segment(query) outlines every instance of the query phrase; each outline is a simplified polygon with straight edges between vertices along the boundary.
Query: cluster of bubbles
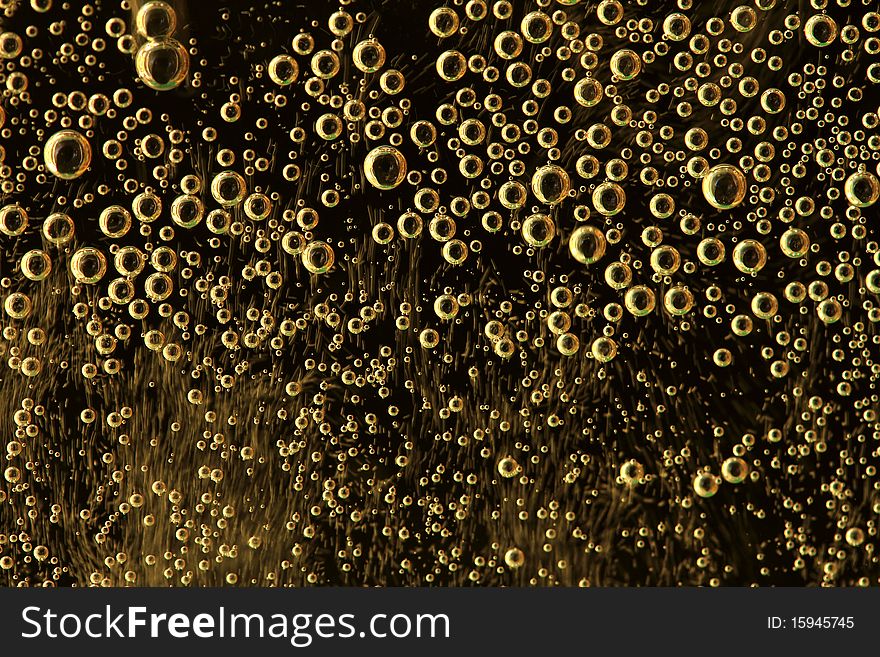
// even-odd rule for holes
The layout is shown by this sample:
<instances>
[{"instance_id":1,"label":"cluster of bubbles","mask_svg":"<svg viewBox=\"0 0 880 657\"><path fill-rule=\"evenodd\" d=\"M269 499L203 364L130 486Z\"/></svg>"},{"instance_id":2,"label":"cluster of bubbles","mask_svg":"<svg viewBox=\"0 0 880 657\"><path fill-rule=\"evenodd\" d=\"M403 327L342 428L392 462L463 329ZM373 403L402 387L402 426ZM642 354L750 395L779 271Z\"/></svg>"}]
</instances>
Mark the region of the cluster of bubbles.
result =
<instances>
[{"instance_id":1,"label":"cluster of bubbles","mask_svg":"<svg viewBox=\"0 0 880 657\"><path fill-rule=\"evenodd\" d=\"M135 31L138 38L143 40L138 47L135 56L135 64L138 77L147 87L160 91L166 91L179 87L187 77L189 69L189 54L184 46L173 37L177 28L178 16L173 6L161 0L151 0L138 8L135 19Z\"/></svg>"},{"instance_id":2,"label":"cluster of bubbles","mask_svg":"<svg viewBox=\"0 0 880 657\"><path fill-rule=\"evenodd\" d=\"M690 0L481 0L300 2L0 2L0 264L3 454L0 506L0 580L11 585L355 585L878 584L880 378L880 238L873 218L880 198L880 14L860 0L697 2Z\"/></svg>"}]
</instances>

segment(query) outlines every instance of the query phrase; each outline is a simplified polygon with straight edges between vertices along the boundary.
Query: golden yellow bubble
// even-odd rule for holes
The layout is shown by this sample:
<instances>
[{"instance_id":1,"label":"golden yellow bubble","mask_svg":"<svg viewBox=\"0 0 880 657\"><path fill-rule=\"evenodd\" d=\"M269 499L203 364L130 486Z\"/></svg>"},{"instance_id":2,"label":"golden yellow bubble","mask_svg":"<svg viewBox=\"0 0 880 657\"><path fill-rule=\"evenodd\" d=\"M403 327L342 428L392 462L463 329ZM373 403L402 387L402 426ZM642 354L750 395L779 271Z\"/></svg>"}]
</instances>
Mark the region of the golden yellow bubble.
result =
<instances>
[{"instance_id":1,"label":"golden yellow bubble","mask_svg":"<svg viewBox=\"0 0 880 657\"><path fill-rule=\"evenodd\" d=\"M384 65L386 58L385 48L376 39L369 39L360 42L355 46L352 52L352 60L355 66L364 73L372 73L378 71Z\"/></svg>"},{"instance_id":2,"label":"golden yellow bubble","mask_svg":"<svg viewBox=\"0 0 880 657\"><path fill-rule=\"evenodd\" d=\"M184 82L189 72L189 56L184 46L175 39L165 38L165 39L149 41L139 48L135 57L135 65L137 74L141 81L153 90L165 91L177 88Z\"/></svg>"},{"instance_id":3,"label":"golden yellow bubble","mask_svg":"<svg viewBox=\"0 0 880 657\"><path fill-rule=\"evenodd\" d=\"M670 41L681 41L685 39L690 35L691 29L691 21L686 15L678 12L674 12L666 16L663 23L663 33Z\"/></svg>"},{"instance_id":4,"label":"golden yellow bubble","mask_svg":"<svg viewBox=\"0 0 880 657\"><path fill-rule=\"evenodd\" d=\"M753 321L749 316L740 314L734 317L731 321L731 328L735 335L742 337L750 334L753 329Z\"/></svg>"},{"instance_id":5,"label":"golden yellow bubble","mask_svg":"<svg viewBox=\"0 0 880 657\"><path fill-rule=\"evenodd\" d=\"M675 202L672 196L665 193L661 193L653 196L650 201L649 206L652 215L660 219L666 219L672 216L675 211Z\"/></svg>"},{"instance_id":6,"label":"golden yellow bubble","mask_svg":"<svg viewBox=\"0 0 880 657\"><path fill-rule=\"evenodd\" d=\"M342 120L335 113L325 113L318 118L315 124L316 132L318 136L325 140L331 141L339 138L343 132L344 126Z\"/></svg>"},{"instance_id":7,"label":"golden yellow bubble","mask_svg":"<svg viewBox=\"0 0 880 657\"><path fill-rule=\"evenodd\" d=\"M467 62L465 56L460 52L456 50L448 50L440 54L436 61L436 70L438 74L443 80L451 82L461 79L467 71Z\"/></svg>"},{"instance_id":8,"label":"golden yellow bubble","mask_svg":"<svg viewBox=\"0 0 880 657\"><path fill-rule=\"evenodd\" d=\"M632 269L626 264L620 261L616 261L609 264L606 268L604 277L606 282L611 288L619 290L627 288L632 283Z\"/></svg>"},{"instance_id":9,"label":"golden yellow bubble","mask_svg":"<svg viewBox=\"0 0 880 657\"><path fill-rule=\"evenodd\" d=\"M527 198L527 192L525 187L517 181L507 181L500 187L498 195L501 203L506 209L518 209L525 205Z\"/></svg>"},{"instance_id":10,"label":"golden yellow bubble","mask_svg":"<svg viewBox=\"0 0 880 657\"><path fill-rule=\"evenodd\" d=\"M595 149L600 149L604 148L610 144L612 136L612 132L610 128L603 123L596 123L588 128L586 137L587 139L587 143Z\"/></svg>"},{"instance_id":11,"label":"golden yellow bubble","mask_svg":"<svg viewBox=\"0 0 880 657\"><path fill-rule=\"evenodd\" d=\"M469 154L464 156L459 162L459 170L464 177L469 179L473 179L478 177L482 174L484 165L481 158L473 154Z\"/></svg>"},{"instance_id":12,"label":"golden yellow bubble","mask_svg":"<svg viewBox=\"0 0 880 657\"><path fill-rule=\"evenodd\" d=\"M601 363L605 363L611 361L617 354L617 343L612 339L604 336L595 339L591 346L591 351L595 359Z\"/></svg>"},{"instance_id":13,"label":"golden yellow bubble","mask_svg":"<svg viewBox=\"0 0 880 657\"><path fill-rule=\"evenodd\" d=\"M748 239L742 241L735 246L733 253L733 261L736 268L744 273L755 273L761 270L767 264L767 253L765 248L759 241Z\"/></svg>"},{"instance_id":14,"label":"golden yellow bubble","mask_svg":"<svg viewBox=\"0 0 880 657\"><path fill-rule=\"evenodd\" d=\"M51 273L52 267L52 261L47 253L38 249L34 249L24 254L20 261L20 267L23 275L30 280L37 281L43 280Z\"/></svg>"},{"instance_id":15,"label":"golden yellow bubble","mask_svg":"<svg viewBox=\"0 0 880 657\"><path fill-rule=\"evenodd\" d=\"M379 146L370 151L367 155L364 162L364 172L368 182L374 187L381 190L390 190L400 185L406 177L407 166L406 159L396 148L389 146Z\"/></svg>"},{"instance_id":16,"label":"golden yellow bubble","mask_svg":"<svg viewBox=\"0 0 880 657\"><path fill-rule=\"evenodd\" d=\"M185 228L191 228L200 223L204 215L204 204L198 196L190 195L180 195L173 200L171 208L171 217L174 223Z\"/></svg>"},{"instance_id":17,"label":"golden yellow bubble","mask_svg":"<svg viewBox=\"0 0 880 657\"><path fill-rule=\"evenodd\" d=\"M602 0L597 7L596 12L598 18L604 25L614 25L618 23L623 19L624 11L623 6L619 0ZM574 4L574 2L569 2L569 4Z\"/></svg>"},{"instance_id":18,"label":"golden yellow bubble","mask_svg":"<svg viewBox=\"0 0 880 657\"><path fill-rule=\"evenodd\" d=\"M726 254L724 244L716 238L705 238L698 244L697 251L697 256L701 263L708 266L714 266L719 264L724 261Z\"/></svg>"},{"instance_id":19,"label":"golden yellow bubble","mask_svg":"<svg viewBox=\"0 0 880 657\"><path fill-rule=\"evenodd\" d=\"M433 306L435 314L442 320L451 320L458 314L459 308L458 302L453 295L445 294L446 295L441 295L435 299Z\"/></svg>"},{"instance_id":20,"label":"golden yellow bubble","mask_svg":"<svg viewBox=\"0 0 880 657\"><path fill-rule=\"evenodd\" d=\"M635 486L642 482L645 475L644 466L638 461L634 459L630 459L621 465L619 471L620 477L623 483L628 486Z\"/></svg>"},{"instance_id":21,"label":"golden yellow bubble","mask_svg":"<svg viewBox=\"0 0 880 657\"><path fill-rule=\"evenodd\" d=\"M20 292L13 292L6 297L4 301L4 310L12 319L23 319L30 315L33 307L33 304L29 296Z\"/></svg>"},{"instance_id":22,"label":"golden yellow bubble","mask_svg":"<svg viewBox=\"0 0 880 657\"><path fill-rule=\"evenodd\" d=\"M491 320L485 324L483 334L493 342L493 343L498 341L504 334L504 325L500 322L496 320Z\"/></svg>"},{"instance_id":23,"label":"golden yellow bubble","mask_svg":"<svg viewBox=\"0 0 880 657\"><path fill-rule=\"evenodd\" d=\"M331 15L328 20L328 27L333 34L338 37L344 37L350 33L354 26L354 21L351 15L347 12L343 10L338 10Z\"/></svg>"},{"instance_id":24,"label":"golden yellow bubble","mask_svg":"<svg viewBox=\"0 0 880 657\"><path fill-rule=\"evenodd\" d=\"M509 568L516 569L521 568L525 562L525 555L523 551L516 547L512 547L505 552L504 561Z\"/></svg>"},{"instance_id":25,"label":"golden yellow bubble","mask_svg":"<svg viewBox=\"0 0 880 657\"><path fill-rule=\"evenodd\" d=\"M709 137L707 132L703 128L697 127L692 127L686 132L684 138L686 147L693 151L698 151L704 149L709 143Z\"/></svg>"},{"instance_id":26,"label":"golden yellow bubble","mask_svg":"<svg viewBox=\"0 0 880 657\"><path fill-rule=\"evenodd\" d=\"M388 244L394 239L394 230L392 226L386 222L378 222L372 229L371 233L373 240L379 244Z\"/></svg>"},{"instance_id":27,"label":"golden yellow bubble","mask_svg":"<svg viewBox=\"0 0 880 657\"><path fill-rule=\"evenodd\" d=\"M746 5L737 6L731 13L730 20L731 25L739 32L745 33L751 31L757 25L758 17L754 9Z\"/></svg>"},{"instance_id":28,"label":"golden yellow bubble","mask_svg":"<svg viewBox=\"0 0 880 657\"><path fill-rule=\"evenodd\" d=\"M574 89L574 96L576 101L581 105L585 107L592 107L600 102L604 94L604 89L599 81L591 77L587 77L579 80Z\"/></svg>"},{"instance_id":29,"label":"golden yellow bubble","mask_svg":"<svg viewBox=\"0 0 880 657\"><path fill-rule=\"evenodd\" d=\"M718 104L721 100L722 95L721 88L714 83L702 83L697 92L697 98L701 104L707 107L712 107Z\"/></svg>"},{"instance_id":30,"label":"golden yellow bubble","mask_svg":"<svg viewBox=\"0 0 880 657\"><path fill-rule=\"evenodd\" d=\"M172 6L162 0L151 0L140 7L135 17L135 28L139 34L149 39L159 39L171 36L176 28L177 18L176 13Z\"/></svg>"},{"instance_id":31,"label":"golden yellow bubble","mask_svg":"<svg viewBox=\"0 0 880 657\"><path fill-rule=\"evenodd\" d=\"M430 146L435 142L437 135L437 131L434 125L428 121L422 120L415 122L410 131L412 142L421 148L426 148Z\"/></svg>"},{"instance_id":32,"label":"golden yellow bubble","mask_svg":"<svg viewBox=\"0 0 880 657\"><path fill-rule=\"evenodd\" d=\"M650 263L655 272L664 276L673 274L679 269L681 262L681 257L677 249L668 245L662 245L652 251L650 259Z\"/></svg>"},{"instance_id":33,"label":"golden yellow bubble","mask_svg":"<svg viewBox=\"0 0 880 657\"><path fill-rule=\"evenodd\" d=\"M694 299L693 295L688 288L681 285L674 285L668 290L664 296L664 306L670 314L679 316L687 314L692 308L694 304Z\"/></svg>"},{"instance_id":34,"label":"golden yellow bubble","mask_svg":"<svg viewBox=\"0 0 880 657\"><path fill-rule=\"evenodd\" d=\"M272 211L272 202L266 194L255 192L247 197L244 202L244 211L246 216L253 221L262 221L269 217Z\"/></svg>"},{"instance_id":35,"label":"golden yellow bubble","mask_svg":"<svg viewBox=\"0 0 880 657\"><path fill-rule=\"evenodd\" d=\"M425 349L434 349L439 344L440 338L439 333L433 329L425 329L420 332L419 337L420 345Z\"/></svg>"},{"instance_id":36,"label":"golden yellow bubble","mask_svg":"<svg viewBox=\"0 0 880 657\"><path fill-rule=\"evenodd\" d=\"M730 457L723 462L721 470L722 476L727 483L737 484L742 482L746 479L749 470L748 465L742 458L736 457Z\"/></svg>"},{"instance_id":37,"label":"golden yellow bubble","mask_svg":"<svg viewBox=\"0 0 880 657\"><path fill-rule=\"evenodd\" d=\"M564 333L559 335L556 342L556 346L560 353L565 356L573 356L579 349L580 343L578 337L571 333Z\"/></svg>"},{"instance_id":38,"label":"golden yellow bubble","mask_svg":"<svg viewBox=\"0 0 880 657\"><path fill-rule=\"evenodd\" d=\"M741 204L745 197L747 190L747 184L745 176L738 168L732 165L723 164L712 167L702 179L702 189L705 199L715 208L725 210L734 208Z\"/></svg>"},{"instance_id":39,"label":"golden yellow bubble","mask_svg":"<svg viewBox=\"0 0 880 657\"><path fill-rule=\"evenodd\" d=\"M840 320L843 315L843 309L839 301L833 298L823 300L819 303L816 309L817 315L822 322L826 324L832 324Z\"/></svg>"},{"instance_id":40,"label":"golden yellow bubble","mask_svg":"<svg viewBox=\"0 0 880 657\"><path fill-rule=\"evenodd\" d=\"M727 367L732 363L733 357L729 349L723 348L718 348L713 354L713 362L720 367Z\"/></svg>"},{"instance_id":41,"label":"golden yellow bubble","mask_svg":"<svg viewBox=\"0 0 880 657\"><path fill-rule=\"evenodd\" d=\"M494 353L500 357L507 359L512 357L516 350L514 342L510 339L506 337L503 337L494 343Z\"/></svg>"},{"instance_id":42,"label":"golden yellow bubble","mask_svg":"<svg viewBox=\"0 0 880 657\"><path fill-rule=\"evenodd\" d=\"M305 237L298 231L287 231L282 238L281 244L284 251L291 255L298 255L302 252L306 245Z\"/></svg>"},{"instance_id":43,"label":"golden yellow bubble","mask_svg":"<svg viewBox=\"0 0 880 657\"><path fill-rule=\"evenodd\" d=\"M599 228L589 225L585 225L577 227L570 235L568 244L571 255L579 262L587 265L592 264L598 261L604 256L607 243L605 235Z\"/></svg>"},{"instance_id":44,"label":"golden yellow bubble","mask_svg":"<svg viewBox=\"0 0 880 657\"><path fill-rule=\"evenodd\" d=\"M786 105L786 98L783 92L779 89L771 88L762 93L761 98L761 105L764 110L770 114L776 114L782 111Z\"/></svg>"},{"instance_id":45,"label":"golden yellow bubble","mask_svg":"<svg viewBox=\"0 0 880 657\"><path fill-rule=\"evenodd\" d=\"M129 302L133 299L135 292L134 284L128 278L117 278L110 282L107 289L108 297L115 303L120 304L124 304Z\"/></svg>"},{"instance_id":46,"label":"golden yellow bubble","mask_svg":"<svg viewBox=\"0 0 880 657\"><path fill-rule=\"evenodd\" d=\"M172 248L165 246L160 246L150 254L150 263L156 271L168 272L173 270L177 265L177 255Z\"/></svg>"},{"instance_id":47,"label":"golden yellow bubble","mask_svg":"<svg viewBox=\"0 0 880 657\"><path fill-rule=\"evenodd\" d=\"M46 241L54 245L61 245L65 244L71 240L75 233L75 226L73 220L67 215L63 213L53 213L46 217L42 225L41 231L43 236ZM0 227L2 227L2 221L0 221Z\"/></svg>"},{"instance_id":48,"label":"golden yellow bubble","mask_svg":"<svg viewBox=\"0 0 880 657\"><path fill-rule=\"evenodd\" d=\"M237 205L243 200L246 195L247 191L246 183L243 177L235 171L222 171L213 178L210 189L213 197L220 205L225 207Z\"/></svg>"},{"instance_id":49,"label":"golden yellow bubble","mask_svg":"<svg viewBox=\"0 0 880 657\"><path fill-rule=\"evenodd\" d=\"M549 205L559 204L567 196L570 189L570 180L566 170L556 165L545 165L537 170L532 178L531 185L533 193L540 202Z\"/></svg>"},{"instance_id":50,"label":"golden yellow bubble","mask_svg":"<svg viewBox=\"0 0 880 657\"><path fill-rule=\"evenodd\" d=\"M163 301L170 297L174 289L173 281L168 275L160 272L152 273L145 281L144 287L147 297L153 301Z\"/></svg>"},{"instance_id":51,"label":"golden yellow bubble","mask_svg":"<svg viewBox=\"0 0 880 657\"><path fill-rule=\"evenodd\" d=\"M23 51L23 42L20 36L13 32L6 31L0 34L0 58L5 59L15 59Z\"/></svg>"},{"instance_id":52,"label":"golden yellow bubble","mask_svg":"<svg viewBox=\"0 0 880 657\"><path fill-rule=\"evenodd\" d=\"M398 218L397 225L398 232L404 237L409 239L413 239L419 236L423 229L423 221L420 215L414 212L405 212Z\"/></svg>"},{"instance_id":53,"label":"golden yellow bubble","mask_svg":"<svg viewBox=\"0 0 880 657\"><path fill-rule=\"evenodd\" d=\"M816 14L808 19L804 25L804 33L808 42L812 45L818 47L825 47L829 45L836 39L838 32L838 27L834 19L830 16L826 14Z\"/></svg>"},{"instance_id":54,"label":"golden yellow bubble","mask_svg":"<svg viewBox=\"0 0 880 657\"><path fill-rule=\"evenodd\" d=\"M106 208L102 211L99 217L99 225L103 233L109 237L116 238L126 235L131 227L132 223L132 217L128 210L119 205L114 205Z\"/></svg>"},{"instance_id":55,"label":"golden yellow bubble","mask_svg":"<svg viewBox=\"0 0 880 657\"><path fill-rule=\"evenodd\" d=\"M794 258L800 258L807 254L810 244L809 238L804 231L796 228L789 228L780 238L780 247L782 251L787 257Z\"/></svg>"},{"instance_id":56,"label":"golden yellow bubble","mask_svg":"<svg viewBox=\"0 0 880 657\"><path fill-rule=\"evenodd\" d=\"M499 473L506 478L511 478L517 475L522 470L516 460L509 456L507 456L498 460L497 469Z\"/></svg>"},{"instance_id":57,"label":"golden yellow bubble","mask_svg":"<svg viewBox=\"0 0 880 657\"><path fill-rule=\"evenodd\" d=\"M543 12L539 11L532 11L524 16L520 25L521 32L525 39L531 43L542 43L548 39L552 34L553 24L551 18Z\"/></svg>"},{"instance_id":58,"label":"golden yellow bubble","mask_svg":"<svg viewBox=\"0 0 880 657\"><path fill-rule=\"evenodd\" d=\"M544 247L550 244L556 233L555 224L551 218L545 214L538 213L530 216L523 222L522 229L523 238L529 246Z\"/></svg>"},{"instance_id":59,"label":"golden yellow bubble","mask_svg":"<svg viewBox=\"0 0 880 657\"><path fill-rule=\"evenodd\" d=\"M509 60L514 59L522 52L523 45L521 36L513 31L507 30L499 33L494 40L494 49L496 54L503 59Z\"/></svg>"},{"instance_id":60,"label":"golden yellow bubble","mask_svg":"<svg viewBox=\"0 0 880 657\"><path fill-rule=\"evenodd\" d=\"M632 50L628 49L619 49L611 56L610 63L610 67L612 74L625 81L634 79L641 72L642 61L638 54Z\"/></svg>"},{"instance_id":61,"label":"golden yellow bubble","mask_svg":"<svg viewBox=\"0 0 880 657\"><path fill-rule=\"evenodd\" d=\"M703 498L709 498L713 496L717 493L719 486L719 479L710 473L703 472L694 477L693 482L693 489L696 494Z\"/></svg>"},{"instance_id":62,"label":"golden yellow bubble","mask_svg":"<svg viewBox=\"0 0 880 657\"><path fill-rule=\"evenodd\" d=\"M329 79L334 77L339 71L341 66L339 58L332 50L320 50L313 55L310 63L313 74L321 79Z\"/></svg>"},{"instance_id":63,"label":"golden yellow bubble","mask_svg":"<svg viewBox=\"0 0 880 657\"><path fill-rule=\"evenodd\" d=\"M563 311L557 310L550 314L547 319L546 322L551 332L557 335L560 335L567 332L571 326L571 320L569 314Z\"/></svg>"},{"instance_id":64,"label":"golden yellow bubble","mask_svg":"<svg viewBox=\"0 0 880 657\"><path fill-rule=\"evenodd\" d=\"M143 192L135 197L132 202L132 210L136 218L140 221L145 223L149 223L155 220L160 216L162 209L162 203L161 198L151 192Z\"/></svg>"},{"instance_id":65,"label":"golden yellow bubble","mask_svg":"<svg viewBox=\"0 0 880 657\"><path fill-rule=\"evenodd\" d=\"M633 315L637 317L645 316L653 312L656 302L655 294L650 288L644 285L636 285L627 290L624 300L624 304L627 310Z\"/></svg>"},{"instance_id":66,"label":"golden yellow bubble","mask_svg":"<svg viewBox=\"0 0 880 657\"><path fill-rule=\"evenodd\" d=\"M865 533L861 528L853 527L848 529L845 535L846 542L853 547L858 547L865 541Z\"/></svg>"},{"instance_id":67,"label":"golden yellow bubble","mask_svg":"<svg viewBox=\"0 0 880 657\"><path fill-rule=\"evenodd\" d=\"M403 74L399 71L395 69L389 69L380 76L380 87L385 94L396 95L402 92L406 84L406 80Z\"/></svg>"},{"instance_id":68,"label":"golden yellow bubble","mask_svg":"<svg viewBox=\"0 0 880 657\"><path fill-rule=\"evenodd\" d=\"M868 207L876 203L880 195L880 182L874 174L866 171L859 171L850 175L847 179L844 186L844 190L847 201L852 205L859 208Z\"/></svg>"},{"instance_id":69,"label":"golden yellow bubble","mask_svg":"<svg viewBox=\"0 0 880 657\"><path fill-rule=\"evenodd\" d=\"M334 262L335 257L334 252L331 246L325 242L321 241L313 241L308 244L301 254L301 259L304 266L307 270L313 274L320 274L325 273L330 270Z\"/></svg>"},{"instance_id":70,"label":"golden yellow bubble","mask_svg":"<svg viewBox=\"0 0 880 657\"><path fill-rule=\"evenodd\" d=\"M472 118L463 121L458 130L459 136L463 142L469 145L477 145L483 142L486 135L486 130L484 124L477 119Z\"/></svg>"},{"instance_id":71,"label":"golden yellow bubble","mask_svg":"<svg viewBox=\"0 0 880 657\"><path fill-rule=\"evenodd\" d=\"M297 80L299 72L299 66L296 60L292 56L285 54L280 54L271 59L268 66L268 73L271 80L276 84L280 86L287 86L293 83Z\"/></svg>"},{"instance_id":72,"label":"golden yellow bubble","mask_svg":"<svg viewBox=\"0 0 880 657\"><path fill-rule=\"evenodd\" d=\"M458 30L459 24L459 18L455 10L449 7L441 7L434 10L429 17L428 23L430 31L436 36L440 38L446 38L451 36Z\"/></svg>"},{"instance_id":73,"label":"golden yellow bubble","mask_svg":"<svg viewBox=\"0 0 880 657\"><path fill-rule=\"evenodd\" d=\"M91 163L92 155L91 147L87 139L79 132L70 129L66 129L55 133L47 141L44 148L44 163L51 174L64 180L71 180L79 177L87 170Z\"/></svg>"},{"instance_id":74,"label":"golden yellow bubble","mask_svg":"<svg viewBox=\"0 0 880 657\"><path fill-rule=\"evenodd\" d=\"M770 374L775 378L783 378L788 374L790 370L790 366L788 362L780 360L776 360L771 363L770 370Z\"/></svg>"},{"instance_id":75,"label":"golden yellow bubble","mask_svg":"<svg viewBox=\"0 0 880 657\"><path fill-rule=\"evenodd\" d=\"M626 203L626 196L622 187L616 183L612 182L604 182L597 186L592 194L593 205L596 211L605 216L612 216L620 212L624 207Z\"/></svg>"},{"instance_id":76,"label":"golden yellow bubble","mask_svg":"<svg viewBox=\"0 0 880 657\"><path fill-rule=\"evenodd\" d=\"M70 270L75 279L80 283L92 284L97 282L106 274L107 262L105 255L100 250L90 247L83 247L75 252L71 258L70 263Z\"/></svg>"},{"instance_id":77,"label":"golden yellow bubble","mask_svg":"<svg viewBox=\"0 0 880 657\"><path fill-rule=\"evenodd\" d=\"M807 289L803 284L798 281L791 281L785 286L784 295L786 300L793 303L801 303L807 298Z\"/></svg>"},{"instance_id":78,"label":"golden yellow bubble","mask_svg":"<svg viewBox=\"0 0 880 657\"><path fill-rule=\"evenodd\" d=\"M462 264L467 259L469 252L467 245L463 241L456 239L451 239L444 244L442 250L442 254L445 260L451 264L456 265Z\"/></svg>"},{"instance_id":79,"label":"golden yellow bubble","mask_svg":"<svg viewBox=\"0 0 880 657\"><path fill-rule=\"evenodd\" d=\"M29 219L27 212L21 206L14 204L4 206L0 211L0 232L8 236L14 237L22 234L26 229L28 225Z\"/></svg>"},{"instance_id":80,"label":"golden yellow bubble","mask_svg":"<svg viewBox=\"0 0 880 657\"><path fill-rule=\"evenodd\" d=\"M758 292L753 298L751 304L751 309L753 313L757 318L767 320L771 319L776 313L778 309L778 301L773 293L765 292Z\"/></svg>"}]
</instances>

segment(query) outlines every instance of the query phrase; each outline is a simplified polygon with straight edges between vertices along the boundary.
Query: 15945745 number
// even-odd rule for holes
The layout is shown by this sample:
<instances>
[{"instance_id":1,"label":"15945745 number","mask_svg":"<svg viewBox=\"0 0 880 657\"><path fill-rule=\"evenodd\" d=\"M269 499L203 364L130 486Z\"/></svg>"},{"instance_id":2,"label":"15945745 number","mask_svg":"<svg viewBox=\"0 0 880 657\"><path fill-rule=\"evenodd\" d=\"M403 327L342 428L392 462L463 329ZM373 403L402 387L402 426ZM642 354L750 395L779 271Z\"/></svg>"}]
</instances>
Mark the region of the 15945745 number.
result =
<instances>
[{"instance_id":1,"label":"15945745 number","mask_svg":"<svg viewBox=\"0 0 880 657\"><path fill-rule=\"evenodd\" d=\"M804 616L793 616L790 620L792 629L850 629L854 628L854 617L845 617L823 616L818 617Z\"/></svg>"}]
</instances>

